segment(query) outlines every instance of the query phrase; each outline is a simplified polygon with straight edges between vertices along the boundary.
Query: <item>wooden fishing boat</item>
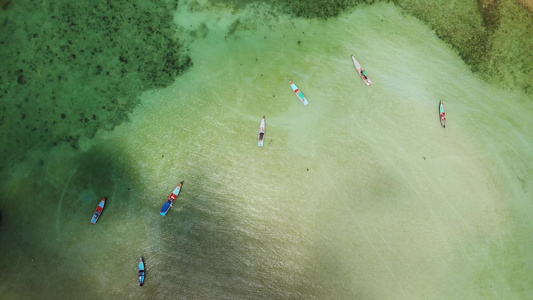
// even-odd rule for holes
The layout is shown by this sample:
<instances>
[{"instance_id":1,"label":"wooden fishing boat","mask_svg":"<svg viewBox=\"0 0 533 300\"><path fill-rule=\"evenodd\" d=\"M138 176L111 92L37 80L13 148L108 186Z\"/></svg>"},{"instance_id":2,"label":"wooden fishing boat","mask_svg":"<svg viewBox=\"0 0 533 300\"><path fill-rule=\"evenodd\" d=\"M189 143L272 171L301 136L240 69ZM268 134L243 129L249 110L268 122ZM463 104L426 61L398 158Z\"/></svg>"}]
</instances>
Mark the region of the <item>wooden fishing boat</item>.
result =
<instances>
[{"instance_id":1,"label":"wooden fishing boat","mask_svg":"<svg viewBox=\"0 0 533 300\"><path fill-rule=\"evenodd\" d=\"M368 77L366 71L362 68L361 64L357 61L353 55L351 56L352 60L356 70L361 78L365 83L369 87L372 83L371 79Z\"/></svg>"},{"instance_id":2,"label":"wooden fishing boat","mask_svg":"<svg viewBox=\"0 0 533 300\"><path fill-rule=\"evenodd\" d=\"M265 116L264 115L261 121L259 129L258 146L263 146L264 142L264 137L266 129L265 118Z\"/></svg>"},{"instance_id":3,"label":"wooden fishing boat","mask_svg":"<svg viewBox=\"0 0 533 300\"><path fill-rule=\"evenodd\" d=\"M304 95L300 90L297 85L290 81L290 83L291 87L296 95L304 105L305 106L307 106L309 103L305 96Z\"/></svg>"},{"instance_id":4,"label":"wooden fishing boat","mask_svg":"<svg viewBox=\"0 0 533 300\"><path fill-rule=\"evenodd\" d=\"M442 127L446 128L446 114L443 102L441 99L439 107L439 111L440 119Z\"/></svg>"},{"instance_id":5,"label":"wooden fishing boat","mask_svg":"<svg viewBox=\"0 0 533 300\"><path fill-rule=\"evenodd\" d=\"M91 223L94 224L97 222L103 211L105 205L106 197L104 197L100 202L95 211L91 220Z\"/></svg>"},{"instance_id":6,"label":"wooden fishing boat","mask_svg":"<svg viewBox=\"0 0 533 300\"><path fill-rule=\"evenodd\" d=\"M174 202L175 202L181 190L181 189L183 182L182 180L179 184L173 191L170 195L166 202L162 208L160 212L161 216L165 216L172 207Z\"/></svg>"}]
</instances>

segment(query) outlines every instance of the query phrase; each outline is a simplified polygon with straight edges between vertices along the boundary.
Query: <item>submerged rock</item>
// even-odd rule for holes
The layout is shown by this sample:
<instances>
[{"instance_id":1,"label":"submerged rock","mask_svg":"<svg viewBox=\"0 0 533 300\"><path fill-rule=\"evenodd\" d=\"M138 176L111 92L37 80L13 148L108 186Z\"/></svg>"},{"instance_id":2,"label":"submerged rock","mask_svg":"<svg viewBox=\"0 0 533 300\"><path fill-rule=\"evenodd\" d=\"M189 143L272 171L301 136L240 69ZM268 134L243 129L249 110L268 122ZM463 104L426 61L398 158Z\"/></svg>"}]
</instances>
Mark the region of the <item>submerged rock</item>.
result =
<instances>
[{"instance_id":1,"label":"submerged rock","mask_svg":"<svg viewBox=\"0 0 533 300\"><path fill-rule=\"evenodd\" d=\"M0 8L3 9L7 9L11 1L12 0L0 0Z\"/></svg>"}]
</instances>

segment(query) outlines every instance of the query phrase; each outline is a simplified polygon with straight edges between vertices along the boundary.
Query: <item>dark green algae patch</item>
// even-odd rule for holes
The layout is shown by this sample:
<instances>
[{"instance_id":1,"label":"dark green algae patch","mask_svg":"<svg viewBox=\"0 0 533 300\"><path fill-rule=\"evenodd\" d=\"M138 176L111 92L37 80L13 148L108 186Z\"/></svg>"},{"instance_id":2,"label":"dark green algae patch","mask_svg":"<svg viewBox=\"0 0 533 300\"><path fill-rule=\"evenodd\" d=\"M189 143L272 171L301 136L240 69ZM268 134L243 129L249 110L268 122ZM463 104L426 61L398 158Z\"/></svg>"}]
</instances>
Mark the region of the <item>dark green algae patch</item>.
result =
<instances>
[{"instance_id":1,"label":"dark green algae patch","mask_svg":"<svg viewBox=\"0 0 533 300\"><path fill-rule=\"evenodd\" d=\"M2 158L0 170L12 159L22 159L28 150L49 148L62 143L68 143L76 150L80 139L93 137L97 130L108 130L125 121L138 102L142 91L169 85L192 64L177 28L172 15L179 3L184 3L192 9L203 10L203 6L194 1L159 0L137 1L133 0L97 1L27 1L3 1L0 10L0 154ZM426 1L410 0L242 0L238 1L210 0L212 5L221 5L238 10L257 3L269 4L273 13L285 13L295 17L325 20L336 17L360 5L371 5L378 2L392 2L430 26L440 38L452 46L472 70L486 80L506 88L523 90L526 94L533 94L533 60L530 53L533 48L533 14L527 8L512 0L449 1L445 0Z\"/></svg>"},{"instance_id":2,"label":"dark green algae patch","mask_svg":"<svg viewBox=\"0 0 533 300\"><path fill-rule=\"evenodd\" d=\"M479 0L475 1L463 0L459 1L437 0L423 2L415 0L395 0L394 2L405 11L427 24L434 30L438 37L452 46L471 69L475 73L485 80L506 89L519 90L529 95L533 95L533 59L532 55L533 43L533 13L525 5L513 0Z\"/></svg>"},{"instance_id":3,"label":"dark green algae patch","mask_svg":"<svg viewBox=\"0 0 533 300\"><path fill-rule=\"evenodd\" d=\"M46 149L62 143L68 143L77 150L79 139L93 137L98 129L111 129L125 121L138 102L141 92L154 88L168 86L179 75L192 65L185 46L181 43L172 14L177 7L177 2L152 0L140 1L114 0L107 1L11 1L0 9L0 154L2 158L0 169L6 167L9 161L23 159L28 151L36 149Z\"/></svg>"}]
</instances>

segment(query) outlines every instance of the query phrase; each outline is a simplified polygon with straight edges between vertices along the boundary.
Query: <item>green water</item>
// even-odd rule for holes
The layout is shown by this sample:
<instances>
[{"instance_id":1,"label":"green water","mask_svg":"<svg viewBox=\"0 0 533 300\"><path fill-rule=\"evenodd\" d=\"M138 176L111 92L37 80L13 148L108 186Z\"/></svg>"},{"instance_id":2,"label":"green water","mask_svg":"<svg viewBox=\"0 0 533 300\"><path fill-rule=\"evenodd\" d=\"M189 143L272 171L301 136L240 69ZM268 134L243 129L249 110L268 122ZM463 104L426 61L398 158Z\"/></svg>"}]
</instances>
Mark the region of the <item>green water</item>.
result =
<instances>
[{"instance_id":1,"label":"green water","mask_svg":"<svg viewBox=\"0 0 533 300\"><path fill-rule=\"evenodd\" d=\"M169 87L145 92L126 123L79 142L78 151L65 144L44 152L32 152L27 160L2 173L1 277L0 296L6 299L56 298L159 299L526 299L533 291L531 196L533 192L531 120L532 109L528 95L488 85L470 71L455 52L420 22L388 3L361 7L332 21L303 20L270 14L262 5L239 11L218 9L192 11L181 5L174 18L182 34L190 36L190 53L194 66ZM185 185L175 206L164 219L158 213L172 189L183 179ZM356 74L350 58L354 54L375 83L368 88ZM141 289L136 282L136 265L141 254L146 259L147 281ZM103 195L110 199L101 218L93 227L88 221ZM311 103L305 108L290 89L289 80L296 82ZM257 132L263 114L267 123L265 147L257 147ZM445 100L448 128L439 127L438 101Z\"/></svg>"}]
</instances>

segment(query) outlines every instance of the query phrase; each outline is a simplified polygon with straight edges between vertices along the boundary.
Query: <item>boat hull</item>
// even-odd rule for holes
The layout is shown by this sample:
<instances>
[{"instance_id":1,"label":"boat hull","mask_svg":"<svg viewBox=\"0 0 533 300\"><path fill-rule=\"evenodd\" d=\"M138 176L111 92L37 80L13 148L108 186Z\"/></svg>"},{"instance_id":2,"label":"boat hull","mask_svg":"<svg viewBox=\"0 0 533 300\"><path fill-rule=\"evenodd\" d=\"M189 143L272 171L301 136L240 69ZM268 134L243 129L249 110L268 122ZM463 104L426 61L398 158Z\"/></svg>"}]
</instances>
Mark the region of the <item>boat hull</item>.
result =
<instances>
[{"instance_id":1,"label":"boat hull","mask_svg":"<svg viewBox=\"0 0 533 300\"><path fill-rule=\"evenodd\" d=\"M95 211L93 215L91 220L91 224L95 224L99 219L102 213L105 206L106 197L104 197L100 202Z\"/></svg>"},{"instance_id":2,"label":"boat hull","mask_svg":"<svg viewBox=\"0 0 533 300\"><path fill-rule=\"evenodd\" d=\"M310 103L309 102L305 96L300 90L296 84L291 81L290 80L291 89L292 87L293 91L302 103L306 106Z\"/></svg>"},{"instance_id":3,"label":"boat hull","mask_svg":"<svg viewBox=\"0 0 533 300\"><path fill-rule=\"evenodd\" d=\"M367 76L362 73L366 70L364 70L361 65L355 58L353 55L351 57L354 65L358 74L367 86L370 86L372 83L371 79Z\"/></svg>"},{"instance_id":4,"label":"boat hull","mask_svg":"<svg viewBox=\"0 0 533 300\"><path fill-rule=\"evenodd\" d=\"M160 213L161 216L165 216L172 207L173 203L172 201L168 200L164 205L161 210Z\"/></svg>"},{"instance_id":5,"label":"boat hull","mask_svg":"<svg viewBox=\"0 0 533 300\"><path fill-rule=\"evenodd\" d=\"M439 113L441 125L444 129L446 126L446 115L445 108L442 100L439 105Z\"/></svg>"},{"instance_id":6,"label":"boat hull","mask_svg":"<svg viewBox=\"0 0 533 300\"><path fill-rule=\"evenodd\" d=\"M139 285L142 286L143 286L145 279L145 269L144 262L141 256L138 266L138 275Z\"/></svg>"},{"instance_id":7,"label":"boat hull","mask_svg":"<svg viewBox=\"0 0 533 300\"><path fill-rule=\"evenodd\" d=\"M160 212L161 217L162 216L165 216L172 207L177 198L178 197L182 187L183 181L173 190L166 202L163 206Z\"/></svg>"},{"instance_id":8,"label":"boat hull","mask_svg":"<svg viewBox=\"0 0 533 300\"><path fill-rule=\"evenodd\" d=\"M258 146L263 146L264 144L264 137L266 130L266 128L265 117L263 117L260 124L258 140Z\"/></svg>"}]
</instances>

